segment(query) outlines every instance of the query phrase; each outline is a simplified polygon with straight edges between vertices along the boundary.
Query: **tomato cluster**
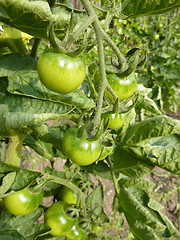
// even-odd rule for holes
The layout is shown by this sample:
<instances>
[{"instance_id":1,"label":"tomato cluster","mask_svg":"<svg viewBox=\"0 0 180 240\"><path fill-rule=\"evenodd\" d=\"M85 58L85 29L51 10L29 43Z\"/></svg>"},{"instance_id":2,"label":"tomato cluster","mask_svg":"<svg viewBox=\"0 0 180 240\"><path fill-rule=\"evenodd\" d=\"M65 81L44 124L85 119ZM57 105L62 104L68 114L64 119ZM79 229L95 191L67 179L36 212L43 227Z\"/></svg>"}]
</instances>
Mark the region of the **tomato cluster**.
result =
<instances>
[{"instance_id":1,"label":"tomato cluster","mask_svg":"<svg viewBox=\"0 0 180 240\"><path fill-rule=\"evenodd\" d=\"M77 217L75 218L71 217L66 214L66 209L69 204L77 204L77 195L70 189L64 186L61 194L62 201L54 202L46 211L44 217L46 225L51 228L49 233L53 236L65 236L69 240L87 240L87 232L79 226ZM3 199L3 204L7 209L10 213L16 216L23 216L30 213L34 211L38 208L42 201L44 194L44 192L42 188L37 191L32 192L30 188L26 188L8 196Z\"/></svg>"}]
</instances>

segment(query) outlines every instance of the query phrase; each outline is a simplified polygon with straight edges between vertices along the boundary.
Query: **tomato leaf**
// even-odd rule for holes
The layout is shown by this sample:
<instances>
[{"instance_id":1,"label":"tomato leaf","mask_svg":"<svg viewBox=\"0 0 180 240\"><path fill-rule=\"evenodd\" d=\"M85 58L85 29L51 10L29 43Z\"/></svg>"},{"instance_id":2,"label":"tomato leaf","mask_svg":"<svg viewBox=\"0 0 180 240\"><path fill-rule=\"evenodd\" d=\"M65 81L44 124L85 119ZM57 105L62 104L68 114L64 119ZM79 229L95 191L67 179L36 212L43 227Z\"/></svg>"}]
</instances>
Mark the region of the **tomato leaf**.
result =
<instances>
[{"instance_id":1,"label":"tomato leaf","mask_svg":"<svg viewBox=\"0 0 180 240\"><path fill-rule=\"evenodd\" d=\"M25 238L20 234L19 234L17 230L11 229L6 229L8 230L4 229L0 229L0 239L3 240L25 240Z\"/></svg>"},{"instance_id":2,"label":"tomato leaf","mask_svg":"<svg viewBox=\"0 0 180 240\"><path fill-rule=\"evenodd\" d=\"M113 169L114 171L118 171L127 176L133 178L137 178L142 177L146 175L151 172L154 167L153 165L147 162L142 161L142 159L135 155L118 146L117 145L114 149L114 151L110 156L110 158L113 163Z\"/></svg>"},{"instance_id":3,"label":"tomato leaf","mask_svg":"<svg viewBox=\"0 0 180 240\"><path fill-rule=\"evenodd\" d=\"M145 88L143 85L139 84L138 84L136 92L138 94L138 98L136 104L137 107L142 108L158 115L161 115L162 113L154 101L150 98L148 96L152 91L153 90L149 88Z\"/></svg>"},{"instance_id":4,"label":"tomato leaf","mask_svg":"<svg viewBox=\"0 0 180 240\"><path fill-rule=\"evenodd\" d=\"M111 170L110 169L106 163L102 161L97 162L99 163L95 163L88 166L82 166L81 168L90 173L96 176L97 175L105 179L112 180Z\"/></svg>"},{"instance_id":5,"label":"tomato leaf","mask_svg":"<svg viewBox=\"0 0 180 240\"><path fill-rule=\"evenodd\" d=\"M2 185L0 187L0 199L1 197L1 196L5 194L9 189L13 183L16 175L16 172L11 172L9 173L3 177L2 181Z\"/></svg>"},{"instance_id":6,"label":"tomato leaf","mask_svg":"<svg viewBox=\"0 0 180 240\"><path fill-rule=\"evenodd\" d=\"M122 13L126 15L132 15L133 17L137 17L150 15L155 14L161 14L172 10L179 7L180 6L180 2L176 0L157 0L159 1L155 0L150 1L146 0L123 0L122 3Z\"/></svg>"},{"instance_id":7,"label":"tomato leaf","mask_svg":"<svg viewBox=\"0 0 180 240\"><path fill-rule=\"evenodd\" d=\"M119 197L119 201L120 205L124 212L129 225L130 225L131 230L135 236L140 238L147 239L155 239L153 240L160 239L162 239L157 237L158 236L159 236L167 238L171 237L171 235L177 236L180 234L178 231L174 232L172 231L171 233L169 225L164 220L158 210L155 210L151 208L149 203L150 199L146 192L142 190L140 190L136 188L125 188L121 187L120 190ZM170 222L173 227L173 225L169 219L168 218L168 222Z\"/></svg>"},{"instance_id":8,"label":"tomato leaf","mask_svg":"<svg viewBox=\"0 0 180 240\"><path fill-rule=\"evenodd\" d=\"M98 216L103 212L103 187L101 183L88 195L88 197L86 199L86 205L90 208L88 209L92 209L92 212Z\"/></svg>"},{"instance_id":9,"label":"tomato leaf","mask_svg":"<svg viewBox=\"0 0 180 240\"><path fill-rule=\"evenodd\" d=\"M145 178L131 178L125 177L127 178L123 177L125 178L121 178L118 183L121 185L119 186L128 187L133 187L131 186L136 187L142 189L152 189L155 185L154 183L149 180Z\"/></svg>"},{"instance_id":10,"label":"tomato leaf","mask_svg":"<svg viewBox=\"0 0 180 240\"><path fill-rule=\"evenodd\" d=\"M135 159L139 158L142 161L148 164L152 164L164 169L175 174L180 174L180 169L178 164L180 157L180 135L175 133L180 131L180 121L166 116L159 116L152 118L144 120L144 121L133 124L128 128L125 134L120 137L117 143L121 149L122 147L124 151L124 160L128 155ZM115 165L116 169L122 163L115 160ZM118 157L114 156L115 157L118 159Z\"/></svg>"},{"instance_id":11,"label":"tomato leaf","mask_svg":"<svg viewBox=\"0 0 180 240\"><path fill-rule=\"evenodd\" d=\"M1 215L0 227L3 228L4 231L12 231L15 229L17 229L19 235L23 237L22 239L30 240L41 234L45 233L49 231L49 228L43 224L34 224L41 216L43 212L43 209L39 208L33 212L24 216L15 216L11 215L8 211L4 209ZM13 236L13 235L14 234L10 235Z\"/></svg>"},{"instance_id":12,"label":"tomato leaf","mask_svg":"<svg viewBox=\"0 0 180 240\"><path fill-rule=\"evenodd\" d=\"M0 161L0 173L4 174L2 188L2 189L5 194L8 190L12 190L17 191L23 189L36 179L40 174L39 172L36 172L24 169L13 167L10 166ZM6 180L10 181L9 182L7 185ZM6 188L4 185L6 182Z\"/></svg>"},{"instance_id":13,"label":"tomato leaf","mask_svg":"<svg viewBox=\"0 0 180 240\"><path fill-rule=\"evenodd\" d=\"M176 133L180 130L180 121L169 117L165 115L160 115L162 116L152 117L154 118L145 119L144 121L135 123L130 126L126 132L121 138L121 142L126 145L131 144L140 143L141 141L162 136L167 136L171 134Z\"/></svg>"}]
</instances>

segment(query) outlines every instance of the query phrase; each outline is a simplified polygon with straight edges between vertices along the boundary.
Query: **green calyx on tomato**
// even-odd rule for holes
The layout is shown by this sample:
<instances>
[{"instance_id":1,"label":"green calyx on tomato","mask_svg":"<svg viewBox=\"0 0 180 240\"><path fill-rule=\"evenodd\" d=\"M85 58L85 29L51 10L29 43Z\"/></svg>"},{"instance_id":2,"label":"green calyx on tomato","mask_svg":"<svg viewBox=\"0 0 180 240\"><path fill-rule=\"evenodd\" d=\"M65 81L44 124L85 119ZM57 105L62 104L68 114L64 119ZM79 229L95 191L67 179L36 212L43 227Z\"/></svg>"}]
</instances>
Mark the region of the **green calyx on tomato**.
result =
<instances>
[{"instance_id":1,"label":"green calyx on tomato","mask_svg":"<svg viewBox=\"0 0 180 240\"><path fill-rule=\"evenodd\" d=\"M84 80L86 72L86 67L84 61L79 57L73 57L53 51L54 50L47 50L40 56L38 61L37 68L39 77L44 86L50 90L55 92L64 94L72 92L80 86Z\"/></svg>"},{"instance_id":2,"label":"green calyx on tomato","mask_svg":"<svg viewBox=\"0 0 180 240\"><path fill-rule=\"evenodd\" d=\"M113 145L112 144L110 145L105 146L105 144L102 148L102 151L100 157L99 156L98 161L104 160L104 159L112 153L113 149Z\"/></svg>"},{"instance_id":3,"label":"green calyx on tomato","mask_svg":"<svg viewBox=\"0 0 180 240\"><path fill-rule=\"evenodd\" d=\"M133 72L132 74L127 77L121 78L119 78L117 74L111 74L107 76L107 80L108 82L119 99L119 101L123 101L127 99L133 95L136 89L137 85L137 78L135 73ZM109 91L106 91L106 95L109 100L112 101L113 101L113 97Z\"/></svg>"},{"instance_id":4,"label":"green calyx on tomato","mask_svg":"<svg viewBox=\"0 0 180 240\"><path fill-rule=\"evenodd\" d=\"M63 201L69 204L76 204L77 202L77 196L75 192L71 189L65 186L63 186L61 193L61 197L62 201Z\"/></svg>"},{"instance_id":5,"label":"green calyx on tomato","mask_svg":"<svg viewBox=\"0 0 180 240\"><path fill-rule=\"evenodd\" d=\"M122 113L118 113L109 112L105 113L101 116L104 118L104 123L108 125L106 126L111 129L115 129L114 130L118 129L124 125L126 118L126 114Z\"/></svg>"},{"instance_id":6,"label":"green calyx on tomato","mask_svg":"<svg viewBox=\"0 0 180 240\"><path fill-rule=\"evenodd\" d=\"M78 225L78 219L76 218L69 217L66 213L66 209L68 206L67 202L59 201L54 203L47 209L47 210L44 217L46 225L50 227L51 229L50 234L53 236L63 236L70 240L81 240L86 239L87 234L85 230L81 229Z\"/></svg>"},{"instance_id":7,"label":"green calyx on tomato","mask_svg":"<svg viewBox=\"0 0 180 240\"><path fill-rule=\"evenodd\" d=\"M8 211L12 214L16 216L22 216L30 213L34 211L38 208L41 203L44 196L44 192L43 189L39 189L36 191L31 191L31 189L29 188L24 188L24 189L14 193L4 198L4 204Z\"/></svg>"},{"instance_id":8,"label":"green calyx on tomato","mask_svg":"<svg viewBox=\"0 0 180 240\"><path fill-rule=\"evenodd\" d=\"M99 157L101 153L102 144L100 139L98 139L94 141L92 141L83 137L82 138L78 136L78 128L76 127L70 127L66 132L63 138L62 144L62 148L64 153L67 157L71 159L71 161L79 165L86 166L84 165L89 165L95 162Z\"/></svg>"}]
</instances>

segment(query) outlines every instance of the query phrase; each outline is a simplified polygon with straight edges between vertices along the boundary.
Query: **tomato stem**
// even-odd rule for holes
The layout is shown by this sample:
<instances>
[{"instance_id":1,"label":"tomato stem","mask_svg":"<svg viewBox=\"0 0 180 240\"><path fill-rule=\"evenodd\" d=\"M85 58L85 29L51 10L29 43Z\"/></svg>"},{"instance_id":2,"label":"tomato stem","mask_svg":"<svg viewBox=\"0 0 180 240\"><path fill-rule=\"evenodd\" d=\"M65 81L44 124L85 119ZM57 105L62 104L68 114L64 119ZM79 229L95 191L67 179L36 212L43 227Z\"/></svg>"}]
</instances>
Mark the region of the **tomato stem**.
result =
<instances>
[{"instance_id":1,"label":"tomato stem","mask_svg":"<svg viewBox=\"0 0 180 240\"><path fill-rule=\"evenodd\" d=\"M41 39L37 38L36 39L35 37L34 42L30 55L31 56L35 58L37 58L37 53L38 47L41 41Z\"/></svg>"},{"instance_id":2,"label":"tomato stem","mask_svg":"<svg viewBox=\"0 0 180 240\"><path fill-rule=\"evenodd\" d=\"M104 40L109 44L116 54L118 58L120 66L124 66L124 63L126 63L125 59L114 42L111 39L105 32L102 28L97 15L94 9L91 4L88 0L81 0L82 3L86 11L89 15L89 16L93 16L94 21L93 21L92 25L95 31L97 43L98 53L99 62L100 78L100 82L98 94L97 103L97 107L95 116L93 122L94 122L94 126L99 126L101 119L101 115L103 103L104 93L107 86L111 91L112 92L115 99L116 99L116 95L113 91L108 84L106 76L106 69L104 55L104 47L103 40Z\"/></svg>"},{"instance_id":3,"label":"tomato stem","mask_svg":"<svg viewBox=\"0 0 180 240\"><path fill-rule=\"evenodd\" d=\"M86 19L85 18L83 22L77 30L73 32L69 35L69 40L68 38L67 44L69 47L75 42L82 33L82 32L86 30L89 25L92 24L93 20L94 22L94 15L92 15L88 16Z\"/></svg>"}]
</instances>

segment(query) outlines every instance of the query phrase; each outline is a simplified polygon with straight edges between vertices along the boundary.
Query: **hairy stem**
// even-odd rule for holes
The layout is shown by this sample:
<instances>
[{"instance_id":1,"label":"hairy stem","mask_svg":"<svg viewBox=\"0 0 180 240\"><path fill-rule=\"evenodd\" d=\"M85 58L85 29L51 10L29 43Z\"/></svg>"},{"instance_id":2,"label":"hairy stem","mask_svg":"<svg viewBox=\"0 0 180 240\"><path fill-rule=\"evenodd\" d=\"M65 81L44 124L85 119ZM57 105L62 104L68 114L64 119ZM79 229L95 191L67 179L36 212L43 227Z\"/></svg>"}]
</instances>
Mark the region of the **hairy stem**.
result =
<instances>
[{"instance_id":1,"label":"hairy stem","mask_svg":"<svg viewBox=\"0 0 180 240\"><path fill-rule=\"evenodd\" d=\"M94 21L94 15L91 15L87 17L82 24L81 24L77 30L70 34L68 41L68 46L69 46L74 43L85 29Z\"/></svg>"},{"instance_id":2,"label":"hairy stem","mask_svg":"<svg viewBox=\"0 0 180 240\"><path fill-rule=\"evenodd\" d=\"M38 47L41 41L41 39L37 38L35 38L34 41L33 48L32 46L31 54L30 55L35 58L37 58L37 53Z\"/></svg>"}]
</instances>

